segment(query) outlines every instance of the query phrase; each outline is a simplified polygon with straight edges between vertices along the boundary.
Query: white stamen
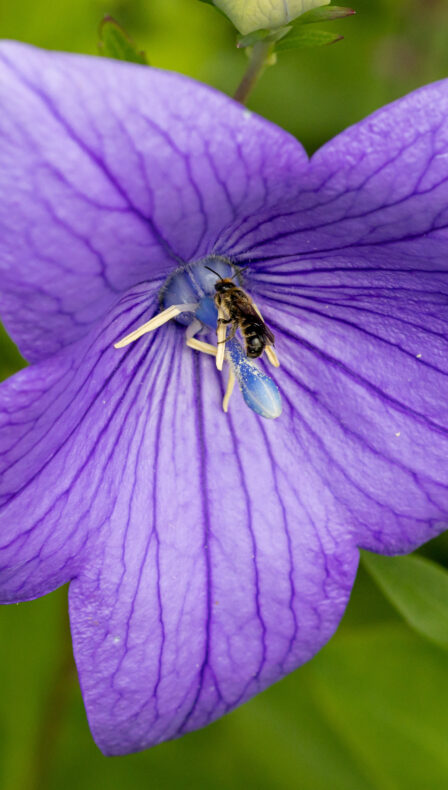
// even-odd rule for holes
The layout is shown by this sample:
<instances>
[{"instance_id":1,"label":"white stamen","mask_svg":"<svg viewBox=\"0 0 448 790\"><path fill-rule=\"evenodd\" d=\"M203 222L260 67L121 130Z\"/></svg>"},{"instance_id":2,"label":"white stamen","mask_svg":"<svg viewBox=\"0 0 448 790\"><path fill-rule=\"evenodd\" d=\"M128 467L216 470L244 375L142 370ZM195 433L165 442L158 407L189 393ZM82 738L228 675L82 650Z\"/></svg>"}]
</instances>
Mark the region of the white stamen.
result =
<instances>
[{"instance_id":1,"label":"white stamen","mask_svg":"<svg viewBox=\"0 0 448 790\"><path fill-rule=\"evenodd\" d=\"M188 325L185 336L187 341L194 337L194 335L196 335L198 331L200 331L202 327L202 323L196 318Z\"/></svg>"},{"instance_id":2,"label":"white stamen","mask_svg":"<svg viewBox=\"0 0 448 790\"><path fill-rule=\"evenodd\" d=\"M202 328L202 323L198 319L194 319L192 323L188 326L185 334L186 338L186 345L190 348L211 355L216 356L217 352L217 348L211 344L205 342L197 339L193 336Z\"/></svg>"},{"instance_id":3,"label":"white stamen","mask_svg":"<svg viewBox=\"0 0 448 790\"><path fill-rule=\"evenodd\" d=\"M193 312L197 309L197 304L189 304L172 305L132 332L113 345L118 349L126 346L138 339L146 333L153 331L183 312Z\"/></svg>"},{"instance_id":4,"label":"white stamen","mask_svg":"<svg viewBox=\"0 0 448 790\"><path fill-rule=\"evenodd\" d=\"M217 369L221 371L223 367L224 358L225 354L225 348L227 329L226 325L223 321L224 317L224 313L221 306L218 309L217 339L217 346L216 365Z\"/></svg>"},{"instance_id":5,"label":"white stamen","mask_svg":"<svg viewBox=\"0 0 448 790\"><path fill-rule=\"evenodd\" d=\"M229 369L229 375L227 383L227 386L222 406L225 413L227 414L229 401L233 391L235 383L235 376L232 366Z\"/></svg>"},{"instance_id":6,"label":"white stamen","mask_svg":"<svg viewBox=\"0 0 448 790\"><path fill-rule=\"evenodd\" d=\"M199 340L195 338L190 338L186 340L186 345L190 348L210 355L217 356L217 348L213 345Z\"/></svg>"}]
</instances>

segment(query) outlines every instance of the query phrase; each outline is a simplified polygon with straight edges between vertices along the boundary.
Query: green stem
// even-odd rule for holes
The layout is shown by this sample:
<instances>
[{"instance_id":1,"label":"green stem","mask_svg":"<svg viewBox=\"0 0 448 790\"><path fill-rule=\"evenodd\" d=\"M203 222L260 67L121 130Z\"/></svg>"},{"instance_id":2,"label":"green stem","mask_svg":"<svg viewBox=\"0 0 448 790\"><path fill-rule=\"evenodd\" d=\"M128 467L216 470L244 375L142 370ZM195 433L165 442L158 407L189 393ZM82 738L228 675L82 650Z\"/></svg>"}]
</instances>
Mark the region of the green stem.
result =
<instances>
[{"instance_id":1,"label":"green stem","mask_svg":"<svg viewBox=\"0 0 448 790\"><path fill-rule=\"evenodd\" d=\"M264 70L271 52L272 47L272 43L268 43L264 41L259 41L253 45L248 66L246 71L234 95L234 99L240 103L245 104L258 79Z\"/></svg>"}]
</instances>

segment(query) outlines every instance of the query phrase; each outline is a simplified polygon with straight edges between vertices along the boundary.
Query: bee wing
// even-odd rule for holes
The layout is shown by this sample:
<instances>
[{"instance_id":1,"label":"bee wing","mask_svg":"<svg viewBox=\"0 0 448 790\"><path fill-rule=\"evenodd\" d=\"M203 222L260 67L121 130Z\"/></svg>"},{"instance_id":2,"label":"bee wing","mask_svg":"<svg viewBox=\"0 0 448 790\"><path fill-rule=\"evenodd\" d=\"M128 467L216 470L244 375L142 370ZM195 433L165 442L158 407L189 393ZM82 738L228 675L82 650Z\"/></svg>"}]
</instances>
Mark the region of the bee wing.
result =
<instances>
[{"instance_id":1,"label":"bee wing","mask_svg":"<svg viewBox=\"0 0 448 790\"><path fill-rule=\"evenodd\" d=\"M255 316L256 322L260 328L260 333L266 345L273 345L275 341L274 336L272 332L266 325L263 318L261 313L255 303L247 297L248 303L245 310L245 315L250 315L253 319Z\"/></svg>"},{"instance_id":2,"label":"bee wing","mask_svg":"<svg viewBox=\"0 0 448 790\"><path fill-rule=\"evenodd\" d=\"M264 339L266 343L266 345L274 345L275 339L273 334L271 330L264 324Z\"/></svg>"},{"instance_id":3,"label":"bee wing","mask_svg":"<svg viewBox=\"0 0 448 790\"><path fill-rule=\"evenodd\" d=\"M248 318L259 326L265 325L261 315L248 295L241 289L235 289L235 293L233 296L233 303L237 308L241 316Z\"/></svg>"}]
</instances>

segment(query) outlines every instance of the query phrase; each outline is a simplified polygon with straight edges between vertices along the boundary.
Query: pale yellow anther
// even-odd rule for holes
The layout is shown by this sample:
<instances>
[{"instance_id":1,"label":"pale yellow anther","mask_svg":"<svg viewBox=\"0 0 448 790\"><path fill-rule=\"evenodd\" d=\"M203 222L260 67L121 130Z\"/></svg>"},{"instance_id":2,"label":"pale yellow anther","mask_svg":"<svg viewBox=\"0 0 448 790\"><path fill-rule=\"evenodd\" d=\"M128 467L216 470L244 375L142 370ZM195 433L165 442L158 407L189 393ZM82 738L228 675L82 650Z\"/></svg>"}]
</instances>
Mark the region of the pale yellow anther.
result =
<instances>
[{"instance_id":1,"label":"pale yellow anther","mask_svg":"<svg viewBox=\"0 0 448 790\"><path fill-rule=\"evenodd\" d=\"M223 400L222 406L225 413L227 413L229 401L233 391L235 383L235 376L232 366L229 369L229 374L226 391Z\"/></svg>"},{"instance_id":2,"label":"pale yellow anther","mask_svg":"<svg viewBox=\"0 0 448 790\"><path fill-rule=\"evenodd\" d=\"M132 332L113 345L115 349L122 348L128 345L138 339L145 334L157 329L183 312L193 312L197 308L197 304L185 304L181 305L172 305Z\"/></svg>"},{"instance_id":3,"label":"pale yellow anther","mask_svg":"<svg viewBox=\"0 0 448 790\"><path fill-rule=\"evenodd\" d=\"M274 349L272 346L266 346L265 351L268 361L275 367L279 367L280 365L278 358Z\"/></svg>"},{"instance_id":4,"label":"pale yellow anther","mask_svg":"<svg viewBox=\"0 0 448 790\"><path fill-rule=\"evenodd\" d=\"M217 369L221 371L223 367L225 352L226 335L227 329L226 324L222 322L225 316L221 307L219 307L218 310L217 338L217 346L216 365Z\"/></svg>"},{"instance_id":5,"label":"pale yellow anther","mask_svg":"<svg viewBox=\"0 0 448 790\"><path fill-rule=\"evenodd\" d=\"M190 348L210 355L217 356L217 348L213 345L199 340L195 338L190 338L186 340L186 345Z\"/></svg>"}]
</instances>

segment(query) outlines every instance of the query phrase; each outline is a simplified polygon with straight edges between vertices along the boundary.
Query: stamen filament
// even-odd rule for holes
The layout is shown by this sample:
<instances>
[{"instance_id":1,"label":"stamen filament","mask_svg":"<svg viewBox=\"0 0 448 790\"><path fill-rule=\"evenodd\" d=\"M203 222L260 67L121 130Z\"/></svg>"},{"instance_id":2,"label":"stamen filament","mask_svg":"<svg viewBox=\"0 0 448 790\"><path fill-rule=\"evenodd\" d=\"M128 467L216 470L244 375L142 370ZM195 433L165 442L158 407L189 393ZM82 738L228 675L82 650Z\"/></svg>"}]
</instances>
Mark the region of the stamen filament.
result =
<instances>
[{"instance_id":1,"label":"stamen filament","mask_svg":"<svg viewBox=\"0 0 448 790\"><path fill-rule=\"evenodd\" d=\"M217 346L216 365L217 369L221 371L223 367L224 358L225 354L225 349L227 328L224 322L224 315L223 311L220 306L218 309L217 338Z\"/></svg>"},{"instance_id":2,"label":"stamen filament","mask_svg":"<svg viewBox=\"0 0 448 790\"><path fill-rule=\"evenodd\" d=\"M232 367L230 366L229 370L229 374L228 378L226 391L223 400L222 406L225 413L227 413L228 409L228 404L234 388L236 378Z\"/></svg>"},{"instance_id":3,"label":"stamen filament","mask_svg":"<svg viewBox=\"0 0 448 790\"><path fill-rule=\"evenodd\" d=\"M113 345L115 349L122 348L128 345L147 333L153 331L180 314L184 312L193 312L197 309L197 304L189 304L172 305L132 332Z\"/></svg>"},{"instance_id":4,"label":"stamen filament","mask_svg":"<svg viewBox=\"0 0 448 790\"><path fill-rule=\"evenodd\" d=\"M199 340L195 338L190 338L186 340L186 345L190 348L210 355L217 356L217 348L213 345Z\"/></svg>"},{"instance_id":5,"label":"stamen filament","mask_svg":"<svg viewBox=\"0 0 448 790\"><path fill-rule=\"evenodd\" d=\"M192 338L201 330L203 325L196 317L187 327L185 335L187 343Z\"/></svg>"}]
</instances>

